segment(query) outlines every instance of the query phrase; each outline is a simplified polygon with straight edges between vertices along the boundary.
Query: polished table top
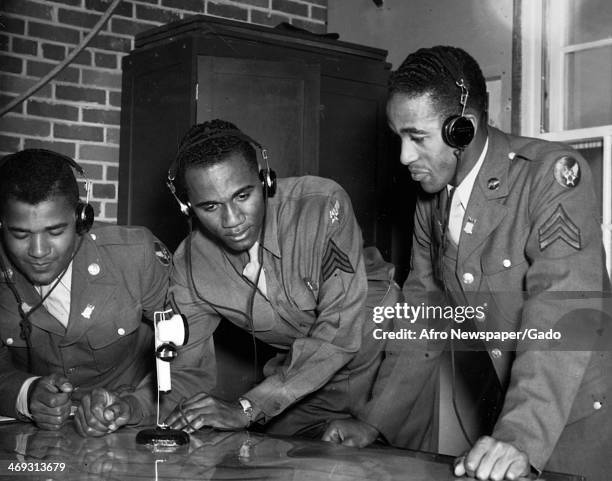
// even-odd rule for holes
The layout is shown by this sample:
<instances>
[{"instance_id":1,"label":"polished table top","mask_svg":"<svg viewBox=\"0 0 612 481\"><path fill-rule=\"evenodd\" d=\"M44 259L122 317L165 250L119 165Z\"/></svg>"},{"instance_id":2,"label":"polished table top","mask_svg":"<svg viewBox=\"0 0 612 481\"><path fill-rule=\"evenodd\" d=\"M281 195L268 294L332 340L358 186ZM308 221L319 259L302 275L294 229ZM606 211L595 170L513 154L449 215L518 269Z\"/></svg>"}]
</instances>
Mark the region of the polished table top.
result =
<instances>
[{"instance_id":1,"label":"polished table top","mask_svg":"<svg viewBox=\"0 0 612 481\"><path fill-rule=\"evenodd\" d=\"M138 430L126 428L101 438L84 438L79 436L70 423L58 432L44 431L26 423L13 422L0 425L0 479L37 480L118 480L125 481L141 479L160 480L315 480L355 481L362 480L444 481L457 479L452 474L453 457L388 448L373 448L359 449L343 447L324 442L293 438L280 438L245 432L224 432L204 430L191 435L190 443L173 452L158 451L135 443ZM552 474L541 477L550 481L566 481L580 478Z\"/></svg>"}]
</instances>

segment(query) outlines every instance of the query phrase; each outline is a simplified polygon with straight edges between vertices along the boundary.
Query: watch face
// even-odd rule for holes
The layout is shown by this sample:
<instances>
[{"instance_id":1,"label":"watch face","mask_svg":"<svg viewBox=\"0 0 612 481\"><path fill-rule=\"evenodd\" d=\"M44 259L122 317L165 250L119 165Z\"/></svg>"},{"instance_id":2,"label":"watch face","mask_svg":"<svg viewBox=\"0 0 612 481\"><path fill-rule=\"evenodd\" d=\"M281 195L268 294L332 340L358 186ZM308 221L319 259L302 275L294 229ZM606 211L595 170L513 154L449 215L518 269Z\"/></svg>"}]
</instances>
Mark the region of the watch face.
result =
<instances>
[{"instance_id":1,"label":"watch face","mask_svg":"<svg viewBox=\"0 0 612 481\"><path fill-rule=\"evenodd\" d=\"M240 397L239 402L241 405L244 413L250 413L251 410L252 412L252 406L251 402L247 399L243 398L241 398Z\"/></svg>"}]
</instances>

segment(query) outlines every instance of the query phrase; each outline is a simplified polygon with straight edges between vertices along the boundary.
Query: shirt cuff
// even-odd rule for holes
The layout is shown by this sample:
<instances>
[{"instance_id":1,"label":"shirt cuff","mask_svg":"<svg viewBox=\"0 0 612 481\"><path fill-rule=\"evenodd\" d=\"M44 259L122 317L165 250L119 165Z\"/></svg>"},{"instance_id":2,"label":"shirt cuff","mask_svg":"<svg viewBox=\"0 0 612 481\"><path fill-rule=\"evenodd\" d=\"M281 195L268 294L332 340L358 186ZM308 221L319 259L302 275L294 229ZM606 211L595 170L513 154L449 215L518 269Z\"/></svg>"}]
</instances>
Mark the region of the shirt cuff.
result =
<instances>
[{"instance_id":1,"label":"shirt cuff","mask_svg":"<svg viewBox=\"0 0 612 481\"><path fill-rule=\"evenodd\" d=\"M36 380L40 378L40 376L35 376L29 378L25 380L21 387L17 397L16 404L16 411L23 416L29 419L32 419L31 413L29 412L28 399L28 391L32 383Z\"/></svg>"},{"instance_id":2,"label":"shirt cuff","mask_svg":"<svg viewBox=\"0 0 612 481\"><path fill-rule=\"evenodd\" d=\"M263 413L266 421L279 414L296 401L296 397L287 389L286 383L282 382L278 375L274 375L265 379L265 380L242 396L247 399L253 404L253 408Z\"/></svg>"}]
</instances>

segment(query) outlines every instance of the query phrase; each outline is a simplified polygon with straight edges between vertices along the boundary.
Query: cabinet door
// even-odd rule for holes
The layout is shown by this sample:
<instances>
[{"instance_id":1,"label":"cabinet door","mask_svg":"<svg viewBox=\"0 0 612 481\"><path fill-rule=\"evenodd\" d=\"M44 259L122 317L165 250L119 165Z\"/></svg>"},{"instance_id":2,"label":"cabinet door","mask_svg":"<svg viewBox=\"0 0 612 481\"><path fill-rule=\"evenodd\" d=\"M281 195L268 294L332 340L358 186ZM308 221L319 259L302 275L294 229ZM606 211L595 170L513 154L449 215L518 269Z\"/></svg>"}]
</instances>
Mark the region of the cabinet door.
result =
<instances>
[{"instance_id":1,"label":"cabinet door","mask_svg":"<svg viewBox=\"0 0 612 481\"><path fill-rule=\"evenodd\" d=\"M198 91L197 122L218 118L233 122L241 130L267 149L271 168L281 177L318 173L318 138L319 66L296 62L279 62L221 57L199 56L198 61Z\"/></svg>"}]
</instances>

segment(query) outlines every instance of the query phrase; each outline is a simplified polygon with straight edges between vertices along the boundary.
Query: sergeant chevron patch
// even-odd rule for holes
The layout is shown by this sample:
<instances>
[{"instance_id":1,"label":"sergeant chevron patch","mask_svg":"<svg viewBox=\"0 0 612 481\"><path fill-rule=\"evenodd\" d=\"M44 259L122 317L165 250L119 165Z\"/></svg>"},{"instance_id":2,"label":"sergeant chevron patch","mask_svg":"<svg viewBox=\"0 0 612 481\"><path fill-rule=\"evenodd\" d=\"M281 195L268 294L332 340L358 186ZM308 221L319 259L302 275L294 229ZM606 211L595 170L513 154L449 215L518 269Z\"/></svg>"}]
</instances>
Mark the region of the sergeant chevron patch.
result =
<instances>
[{"instance_id":1,"label":"sergeant chevron patch","mask_svg":"<svg viewBox=\"0 0 612 481\"><path fill-rule=\"evenodd\" d=\"M324 283L333 274L336 269L349 273L353 273L355 272L347 255L336 245L332 239L330 239L323 256L321 274Z\"/></svg>"},{"instance_id":2,"label":"sergeant chevron patch","mask_svg":"<svg viewBox=\"0 0 612 481\"><path fill-rule=\"evenodd\" d=\"M549 246L558 240L560 240L577 250L581 250L581 236L579 228L574 224L560 203L553 213L542 225L538 230L539 242L539 247L542 252Z\"/></svg>"}]
</instances>

